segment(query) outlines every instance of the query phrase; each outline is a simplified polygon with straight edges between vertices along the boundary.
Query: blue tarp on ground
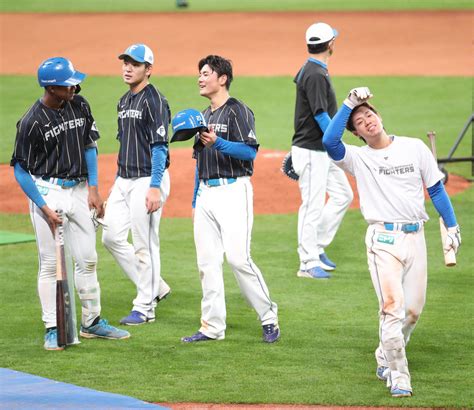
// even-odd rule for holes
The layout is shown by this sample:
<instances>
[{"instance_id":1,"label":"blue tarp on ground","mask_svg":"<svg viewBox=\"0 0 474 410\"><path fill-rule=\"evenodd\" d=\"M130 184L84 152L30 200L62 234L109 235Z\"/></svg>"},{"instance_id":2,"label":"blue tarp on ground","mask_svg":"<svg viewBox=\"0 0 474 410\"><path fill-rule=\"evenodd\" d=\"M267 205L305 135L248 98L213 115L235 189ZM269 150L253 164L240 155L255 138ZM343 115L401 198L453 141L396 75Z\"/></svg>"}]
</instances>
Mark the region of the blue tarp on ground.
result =
<instances>
[{"instance_id":1,"label":"blue tarp on ground","mask_svg":"<svg viewBox=\"0 0 474 410\"><path fill-rule=\"evenodd\" d=\"M0 409L19 409L26 410L33 409L37 410L44 409L52 410L57 409L65 410L70 409L135 409L166 410L167 408L122 395L102 392L48 379L9 369L0 368Z\"/></svg>"}]
</instances>

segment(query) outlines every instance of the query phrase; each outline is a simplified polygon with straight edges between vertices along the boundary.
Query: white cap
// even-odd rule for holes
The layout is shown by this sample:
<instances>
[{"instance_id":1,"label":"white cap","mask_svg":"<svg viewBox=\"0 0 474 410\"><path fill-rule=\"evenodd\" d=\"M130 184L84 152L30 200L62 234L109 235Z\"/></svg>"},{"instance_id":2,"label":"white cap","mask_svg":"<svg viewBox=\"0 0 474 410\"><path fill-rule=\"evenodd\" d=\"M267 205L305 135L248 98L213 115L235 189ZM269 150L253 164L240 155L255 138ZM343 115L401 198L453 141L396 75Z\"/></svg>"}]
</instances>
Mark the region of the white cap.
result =
<instances>
[{"instance_id":1,"label":"white cap","mask_svg":"<svg viewBox=\"0 0 474 410\"><path fill-rule=\"evenodd\" d=\"M334 29L329 25L325 23L319 22L312 25L307 29L306 34L306 40L307 44L318 44L325 43L338 36L338 31Z\"/></svg>"},{"instance_id":2,"label":"white cap","mask_svg":"<svg viewBox=\"0 0 474 410\"><path fill-rule=\"evenodd\" d=\"M154 60L153 53L149 47L143 44L133 44L126 49L119 57L119 59L123 59L127 56L140 63L145 63L153 64Z\"/></svg>"}]
</instances>

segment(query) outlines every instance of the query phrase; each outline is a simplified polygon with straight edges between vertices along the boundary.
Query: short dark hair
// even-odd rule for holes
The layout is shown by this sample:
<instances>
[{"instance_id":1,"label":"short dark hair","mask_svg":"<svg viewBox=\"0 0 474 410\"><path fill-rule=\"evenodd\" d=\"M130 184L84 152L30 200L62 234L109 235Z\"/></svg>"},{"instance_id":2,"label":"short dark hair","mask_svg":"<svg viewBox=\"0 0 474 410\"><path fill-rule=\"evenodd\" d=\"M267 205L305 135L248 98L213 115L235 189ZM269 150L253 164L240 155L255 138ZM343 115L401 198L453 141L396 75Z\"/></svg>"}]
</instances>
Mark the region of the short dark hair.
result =
<instances>
[{"instance_id":1,"label":"short dark hair","mask_svg":"<svg viewBox=\"0 0 474 410\"><path fill-rule=\"evenodd\" d=\"M331 39L330 41L318 44L307 44L308 52L308 53L313 54L318 54L327 51L329 47L329 43L333 40Z\"/></svg>"},{"instance_id":2,"label":"short dark hair","mask_svg":"<svg viewBox=\"0 0 474 410\"><path fill-rule=\"evenodd\" d=\"M367 102L363 102L363 103L354 108L351 113L348 119L346 126L347 130L351 131L351 132L355 131L355 127L353 123L353 117L358 110L362 107L366 107L367 108L373 112L378 115L378 111L376 110L374 106Z\"/></svg>"},{"instance_id":3,"label":"short dark hair","mask_svg":"<svg viewBox=\"0 0 474 410\"><path fill-rule=\"evenodd\" d=\"M205 65L209 65L210 68L217 73L218 77L225 75L227 76L226 87L228 90L230 87L230 85L233 79L232 65L231 61L220 56L216 55L209 55L206 57L201 59L198 64L199 72Z\"/></svg>"}]
</instances>

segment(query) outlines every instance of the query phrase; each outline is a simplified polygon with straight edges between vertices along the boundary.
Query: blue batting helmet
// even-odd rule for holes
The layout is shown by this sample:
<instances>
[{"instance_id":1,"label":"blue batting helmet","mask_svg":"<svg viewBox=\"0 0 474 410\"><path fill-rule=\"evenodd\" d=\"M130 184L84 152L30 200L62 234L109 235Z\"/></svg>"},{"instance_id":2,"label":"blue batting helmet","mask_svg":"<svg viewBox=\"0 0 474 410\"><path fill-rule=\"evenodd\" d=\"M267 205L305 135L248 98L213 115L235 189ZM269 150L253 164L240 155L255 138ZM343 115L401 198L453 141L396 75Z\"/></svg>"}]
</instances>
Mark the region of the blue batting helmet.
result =
<instances>
[{"instance_id":1,"label":"blue batting helmet","mask_svg":"<svg viewBox=\"0 0 474 410\"><path fill-rule=\"evenodd\" d=\"M37 73L39 85L43 87L54 85L57 86L74 86L79 84L85 79L86 75L74 69L73 65L70 60L60 57L53 57L42 62L38 69Z\"/></svg>"},{"instance_id":2,"label":"blue batting helmet","mask_svg":"<svg viewBox=\"0 0 474 410\"><path fill-rule=\"evenodd\" d=\"M203 130L207 130L207 126L206 121L202 113L197 110L193 109L187 109L179 112L174 116L171 122L173 133L173 135L170 142L181 141L185 141L190 139L198 132Z\"/></svg>"}]
</instances>

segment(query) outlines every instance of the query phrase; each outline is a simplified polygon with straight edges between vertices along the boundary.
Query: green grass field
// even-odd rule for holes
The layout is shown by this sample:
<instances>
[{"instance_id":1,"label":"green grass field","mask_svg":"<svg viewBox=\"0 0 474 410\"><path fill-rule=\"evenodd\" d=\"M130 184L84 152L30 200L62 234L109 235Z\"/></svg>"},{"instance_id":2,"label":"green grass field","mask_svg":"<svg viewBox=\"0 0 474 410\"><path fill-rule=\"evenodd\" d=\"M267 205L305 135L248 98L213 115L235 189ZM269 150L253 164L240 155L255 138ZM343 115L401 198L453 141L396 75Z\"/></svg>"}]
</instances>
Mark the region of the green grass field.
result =
<instances>
[{"instance_id":1,"label":"green grass field","mask_svg":"<svg viewBox=\"0 0 474 410\"><path fill-rule=\"evenodd\" d=\"M338 11L408 10L439 9L447 10L452 9L472 9L474 4L469 0L362 0L358 1L336 0L256 0L241 0L237 1L223 0L189 0L190 8L179 11L198 11L202 12L223 11ZM140 12L144 11L157 12L168 12L177 10L175 0L135 0L131 1L123 0L84 0L77 2L70 0L19 0L15 1L1 0L0 12Z\"/></svg>"},{"instance_id":2,"label":"green grass field","mask_svg":"<svg viewBox=\"0 0 474 410\"><path fill-rule=\"evenodd\" d=\"M301 403L376 406L473 407L473 336L473 228L472 208L474 189L452 198L464 236L457 267L448 269L443 266L438 227L433 206L427 206L433 220L426 226L430 272L426 307L407 349L415 395L411 399L392 400L383 384L376 379L373 353L378 339L377 304L368 273L363 240L366 225L357 210L348 212L329 254L339 265L334 277L328 282L297 278L298 259L296 251L296 215L257 216L254 227L252 255L265 276L273 298L278 303L282 338L276 345L267 345L261 342L261 330L255 314L245 303L229 270L225 270L228 318L227 338L223 341L184 346L178 339L197 330L199 323L201 290L196 269L191 220L172 218L163 220L161 229L163 275L173 288L173 294L159 306L156 323L130 329L133 337L124 341L87 340L62 352L47 352L42 349L43 330L36 290L37 255L35 243L0 247L0 272L2 332L0 336L1 366L100 390L130 395L148 401L240 403ZM99 245L99 274L102 291L103 316L115 324L129 311L134 289L105 250ZM28 216L2 215L2 228L31 233Z\"/></svg>"},{"instance_id":3,"label":"green grass field","mask_svg":"<svg viewBox=\"0 0 474 410\"><path fill-rule=\"evenodd\" d=\"M473 206L474 192L472 188L452 198L463 236L457 268L444 268L436 213L430 202L426 206L432 219L426 226L429 264L428 294L425 309L407 350L415 396L409 399L392 399L383 384L376 379L373 353L378 341L377 301L367 268L364 241L366 225L357 209L349 211L328 253L339 264L334 276L329 282L297 278L298 259L296 244L297 215L255 216L252 256L263 272L273 298L278 303L282 338L275 346L261 343L261 329L255 314L246 304L229 269L225 269L228 332L224 341L192 345L181 344L180 337L193 333L199 326L201 290L197 271L191 220L186 218L168 218L161 221L162 273L174 291L171 296L159 305L156 323L130 329L132 338L122 341L87 340L62 352L47 352L42 348L44 331L37 291L37 252L35 243L0 246L0 315L2 321L0 366L104 391L129 395L153 402L269 403L458 408L474 408L473 328L474 306ZM418 137L427 142L426 131L437 130L438 156L446 156L472 109L472 78L438 77L334 77L339 104L351 87L368 85L375 94L373 103L379 108L388 132ZM291 77L260 78L237 77L231 89L233 95L244 100L256 113L258 138L263 148L288 150L291 143L294 103L294 85ZM190 8L179 12L286 10L332 11L451 9L473 9L472 0L276 0L242 0L237 1L190 0ZM0 0L0 12L176 12L175 0L83 0L79 3L68 0ZM16 122L41 93L34 76L0 76L0 163L9 162L13 148ZM83 93L90 102L101 132L100 153L117 152L115 103L126 90L119 77L89 77L84 84ZM135 290L102 246L98 235L99 273L102 296L102 315L115 325L130 309ZM173 113L188 107L203 108L207 102L198 95L195 77L158 77L151 79L169 99ZM28 216L0 214L0 230L33 233ZM472 179L470 164L449 164L448 170ZM455 156L471 156L472 142L469 131ZM345 140L356 141L348 133Z\"/></svg>"},{"instance_id":4,"label":"green grass field","mask_svg":"<svg viewBox=\"0 0 474 410\"><path fill-rule=\"evenodd\" d=\"M472 78L452 77L334 77L333 82L340 103L351 88L363 85L369 86L375 95L373 102L383 116L385 126L389 133L419 137L427 143L426 132L434 129L437 133L437 147L439 157L446 157L471 112L472 106ZM249 77L237 77L231 88L231 94L245 101L255 112L258 138L262 146L266 148L286 150L290 148L293 126L295 87L290 76L265 78ZM14 144L16 122L42 93L33 76L0 76L0 119L0 163L9 162ZM86 79L82 93L89 100L102 137L99 144L101 153L117 152L118 146L116 139L116 102L126 90L120 77L91 77ZM208 101L199 96L195 77L152 77L152 82L167 96L173 113L185 108L203 109ZM467 163L447 165L448 171L472 178L471 166ZM466 135L454 156L470 156L472 147L470 137ZM356 143L356 138L346 132L346 140Z\"/></svg>"}]
</instances>

